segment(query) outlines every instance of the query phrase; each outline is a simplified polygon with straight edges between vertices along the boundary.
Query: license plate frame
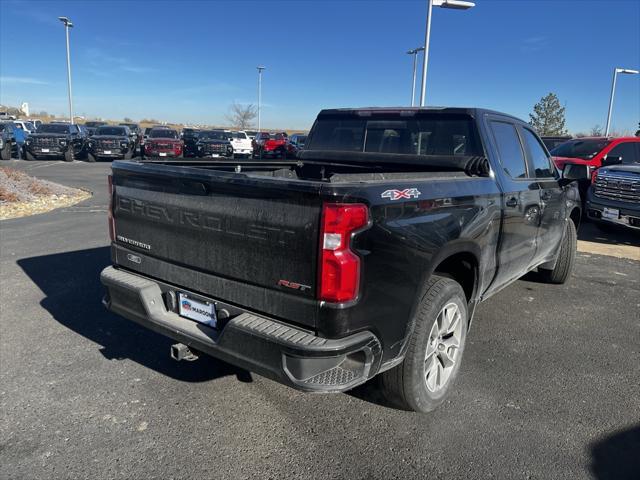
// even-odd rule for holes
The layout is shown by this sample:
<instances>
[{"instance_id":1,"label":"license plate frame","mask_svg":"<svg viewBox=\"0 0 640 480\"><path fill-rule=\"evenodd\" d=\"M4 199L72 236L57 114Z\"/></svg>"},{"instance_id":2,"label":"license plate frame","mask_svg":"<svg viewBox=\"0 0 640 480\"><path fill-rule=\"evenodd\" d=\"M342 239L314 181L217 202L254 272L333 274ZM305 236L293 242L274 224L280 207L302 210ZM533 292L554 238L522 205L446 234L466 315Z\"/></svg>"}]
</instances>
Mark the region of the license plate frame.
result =
<instances>
[{"instance_id":1,"label":"license plate frame","mask_svg":"<svg viewBox=\"0 0 640 480\"><path fill-rule=\"evenodd\" d=\"M619 210L620 209L605 207L604 208L602 212L602 218L604 219L618 221L620 217Z\"/></svg>"},{"instance_id":2,"label":"license plate frame","mask_svg":"<svg viewBox=\"0 0 640 480\"><path fill-rule=\"evenodd\" d=\"M103 153L107 155L109 155L113 152L110 150L104 150L104 152Z\"/></svg>"},{"instance_id":3,"label":"license plate frame","mask_svg":"<svg viewBox=\"0 0 640 480\"><path fill-rule=\"evenodd\" d=\"M183 292L178 292L178 314L182 317L195 321L213 328L217 328L217 315L214 303L209 302L196 299L192 296Z\"/></svg>"},{"instance_id":4,"label":"license plate frame","mask_svg":"<svg viewBox=\"0 0 640 480\"><path fill-rule=\"evenodd\" d=\"M48 148L42 148L41 151L43 153L50 153L50 149Z\"/></svg>"}]
</instances>

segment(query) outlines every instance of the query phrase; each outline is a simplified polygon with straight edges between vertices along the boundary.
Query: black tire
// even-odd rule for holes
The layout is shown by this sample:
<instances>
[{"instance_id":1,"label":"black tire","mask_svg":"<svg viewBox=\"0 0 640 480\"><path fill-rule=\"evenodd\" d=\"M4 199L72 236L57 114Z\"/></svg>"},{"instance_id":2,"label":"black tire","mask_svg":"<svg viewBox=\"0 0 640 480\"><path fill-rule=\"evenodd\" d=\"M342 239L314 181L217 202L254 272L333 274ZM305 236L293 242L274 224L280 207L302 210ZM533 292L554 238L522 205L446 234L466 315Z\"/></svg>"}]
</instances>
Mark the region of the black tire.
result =
<instances>
[{"instance_id":1,"label":"black tire","mask_svg":"<svg viewBox=\"0 0 640 480\"><path fill-rule=\"evenodd\" d=\"M37 157L29 152L30 151L26 150L25 151L26 160L31 161L36 161L37 159Z\"/></svg>"},{"instance_id":2,"label":"black tire","mask_svg":"<svg viewBox=\"0 0 640 480\"><path fill-rule=\"evenodd\" d=\"M96 162L96 158L93 154L89 153L87 155L86 161L92 163Z\"/></svg>"},{"instance_id":3,"label":"black tire","mask_svg":"<svg viewBox=\"0 0 640 480\"><path fill-rule=\"evenodd\" d=\"M566 225L564 234L555 268L551 269L547 269L539 268L538 270L541 277L544 282L554 284L564 284L570 277L574 266L577 246L577 234L575 225L572 220L568 220Z\"/></svg>"},{"instance_id":4,"label":"black tire","mask_svg":"<svg viewBox=\"0 0 640 480\"><path fill-rule=\"evenodd\" d=\"M65 152L64 157L64 161L67 162L73 162L75 158L74 157L74 153L72 148L70 148Z\"/></svg>"},{"instance_id":5,"label":"black tire","mask_svg":"<svg viewBox=\"0 0 640 480\"><path fill-rule=\"evenodd\" d=\"M8 142L5 142L2 149L0 151L0 159L3 160L11 160L12 145Z\"/></svg>"},{"instance_id":6,"label":"black tire","mask_svg":"<svg viewBox=\"0 0 640 480\"><path fill-rule=\"evenodd\" d=\"M133 150L129 150L124 156L124 160L131 160L133 157Z\"/></svg>"},{"instance_id":7,"label":"black tire","mask_svg":"<svg viewBox=\"0 0 640 480\"><path fill-rule=\"evenodd\" d=\"M458 373L463 355L468 325L467 301L462 287L455 280L435 275L427 282L425 293L416 310L413 329L403 363L381 374L380 383L385 397L393 404L402 409L424 413L432 411L444 402ZM438 336L432 343L432 334L441 312L453 303L460 315L455 334L459 347L443 347L443 351L439 349L440 341ZM427 347L431 348L435 357L434 362L440 362L440 366L444 365L439 356L443 353L450 354L454 361L441 387L434 391L428 389L426 371ZM447 341L454 337L445 335L443 340Z\"/></svg>"}]
</instances>

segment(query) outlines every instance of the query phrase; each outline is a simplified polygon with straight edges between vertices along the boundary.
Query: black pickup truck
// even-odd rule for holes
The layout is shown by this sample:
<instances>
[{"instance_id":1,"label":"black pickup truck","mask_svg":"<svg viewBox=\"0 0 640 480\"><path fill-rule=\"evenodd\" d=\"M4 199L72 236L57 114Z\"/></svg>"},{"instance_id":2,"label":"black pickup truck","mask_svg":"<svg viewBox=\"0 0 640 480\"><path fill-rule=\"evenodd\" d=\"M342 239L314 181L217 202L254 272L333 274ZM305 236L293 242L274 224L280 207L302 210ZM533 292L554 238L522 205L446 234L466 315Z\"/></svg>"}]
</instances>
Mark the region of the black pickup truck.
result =
<instances>
[{"instance_id":1,"label":"black pickup truck","mask_svg":"<svg viewBox=\"0 0 640 480\"><path fill-rule=\"evenodd\" d=\"M570 167L561 179L541 141L528 124L508 115L480 109L444 108L367 108L324 110L318 115L300 158L290 164L249 160L221 162L114 162L109 220L113 265L102 272L101 280L108 290L103 302L108 309L176 340L171 353L175 359L194 359L203 352L304 391L332 392L348 390L380 373L380 388L399 407L426 413L443 402L459 370L468 330L476 305L536 267L542 280L560 284L569 278L574 262L581 201L572 182L588 172Z\"/></svg>"},{"instance_id":2,"label":"black pickup truck","mask_svg":"<svg viewBox=\"0 0 640 480\"><path fill-rule=\"evenodd\" d=\"M81 130L77 124L61 123L50 123L41 125L36 132L29 135L25 141L25 155L28 160L36 160L44 158L62 158L66 161L70 162L86 155L87 138L85 133Z\"/></svg>"},{"instance_id":3,"label":"black pickup truck","mask_svg":"<svg viewBox=\"0 0 640 480\"><path fill-rule=\"evenodd\" d=\"M123 159L127 160L133 158L136 152L137 140L137 136L126 126L119 126L106 125L97 127L92 137L88 140L87 145L88 150L87 155L88 162L93 162L104 159Z\"/></svg>"}]
</instances>

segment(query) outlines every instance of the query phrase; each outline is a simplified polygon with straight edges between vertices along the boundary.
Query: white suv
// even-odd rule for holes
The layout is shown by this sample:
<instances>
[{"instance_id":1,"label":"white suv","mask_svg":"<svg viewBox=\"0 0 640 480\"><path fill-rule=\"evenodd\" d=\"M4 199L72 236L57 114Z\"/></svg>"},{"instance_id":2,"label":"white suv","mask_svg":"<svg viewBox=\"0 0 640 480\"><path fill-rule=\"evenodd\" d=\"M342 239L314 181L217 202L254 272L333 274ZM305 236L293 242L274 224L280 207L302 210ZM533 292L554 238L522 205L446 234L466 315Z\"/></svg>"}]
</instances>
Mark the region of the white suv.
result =
<instances>
[{"instance_id":1,"label":"white suv","mask_svg":"<svg viewBox=\"0 0 640 480\"><path fill-rule=\"evenodd\" d=\"M227 133L231 134L230 135L230 141L233 147L235 157L242 156L250 157L253 152L252 141L244 131L232 131Z\"/></svg>"}]
</instances>

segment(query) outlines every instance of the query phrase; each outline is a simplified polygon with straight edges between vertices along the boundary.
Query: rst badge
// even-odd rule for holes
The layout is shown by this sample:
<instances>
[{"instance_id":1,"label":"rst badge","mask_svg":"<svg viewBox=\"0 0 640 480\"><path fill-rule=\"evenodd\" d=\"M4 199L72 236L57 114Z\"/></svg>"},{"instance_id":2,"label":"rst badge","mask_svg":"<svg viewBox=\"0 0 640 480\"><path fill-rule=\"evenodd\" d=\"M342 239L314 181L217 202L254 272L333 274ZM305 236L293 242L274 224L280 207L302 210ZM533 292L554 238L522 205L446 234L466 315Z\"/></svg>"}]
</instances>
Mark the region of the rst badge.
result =
<instances>
[{"instance_id":1,"label":"rst badge","mask_svg":"<svg viewBox=\"0 0 640 480\"><path fill-rule=\"evenodd\" d=\"M393 201L401 199L405 199L418 198L422 193L416 188L410 188L402 190L393 189L384 191L381 195L381 198L386 198Z\"/></svg>"},{"instance_id":2,"label":"rst badge","mask_svg":"<svg viewBox=\"0 0 640 480\"><path fill-rule=\"evenodd\" d=\"M288 288L302 292L305 292L311 289L311 287L307 285L300 284L295 282L288 281L288 280L281 279L276 283L280 286Z\"/></svg>"}]
</instances>

